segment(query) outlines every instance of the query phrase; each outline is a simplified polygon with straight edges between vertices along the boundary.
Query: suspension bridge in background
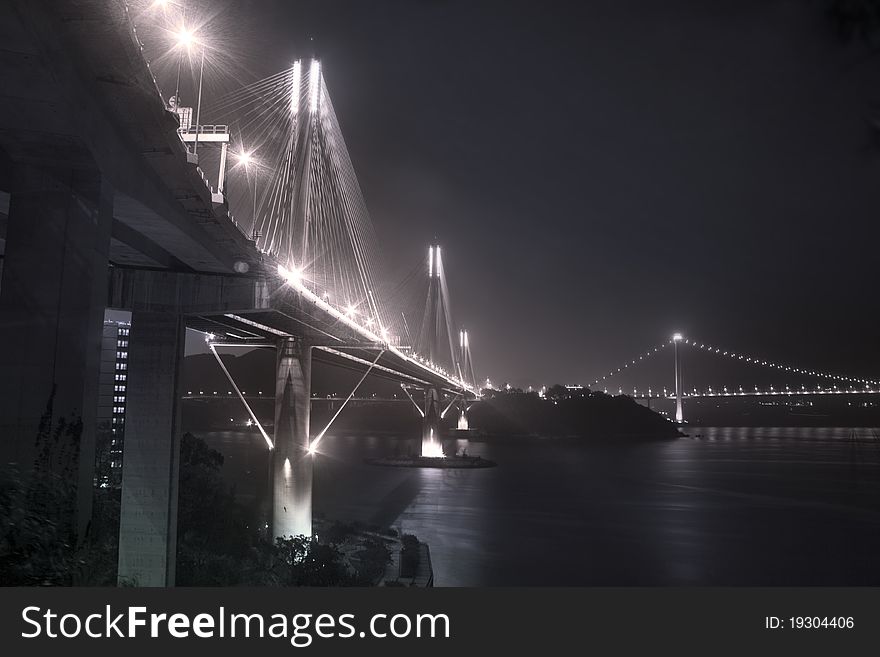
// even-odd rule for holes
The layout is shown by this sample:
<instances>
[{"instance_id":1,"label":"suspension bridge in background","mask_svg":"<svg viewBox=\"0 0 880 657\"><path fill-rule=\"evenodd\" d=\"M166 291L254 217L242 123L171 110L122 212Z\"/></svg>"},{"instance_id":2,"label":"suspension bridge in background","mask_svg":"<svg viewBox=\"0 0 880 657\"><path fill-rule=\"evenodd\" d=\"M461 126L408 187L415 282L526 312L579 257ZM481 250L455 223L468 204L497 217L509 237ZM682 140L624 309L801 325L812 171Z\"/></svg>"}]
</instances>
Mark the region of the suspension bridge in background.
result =
<instances>
[{"instance_id":1,"label":"suspension bridge in background","mask_svg":"<svg viewBox=\"0 0 880 657\"><path fill-rule=\"evenodd\" d=\"M5 40L0 72L10 102L0 104L0 202L4 226L0 313L0 430L3 461L29 465L38 457L33 438L47 427L78 426L74 524L79 539L89 535L100 400L124 389L124 437L118 565L119 582L164 586L174 584L180 439L181 369L187 328L202 332L235 397L244 405L272 454L272 536L312 534L312 479L315 454L331 425L370 375L394 381L422 419L421 455L441 457L440 422L455 408L458 428L467 429L466 409L479 395L470 335L454 318L441 245L431 244L402 282L389 277L318 59L301 59L276 74L202 102L202 83L207 47L181 25L174 29L178 52L198 62L198 90L193 108L182 103L179 88L164 94L143 54L142 29L123 0L79 0L71 4L12 0L0 6L0 32ZM705 396L877 393L879 382L789 367L677 336L593 381L592 389L613 387L621 374L673 350L674 384L668 388L634 387L634 397L676 399L676 420L684 421L684 401ZM686 348L817 381L799 390L745 387L686 390ZM254 395L242 390L224 364L221 351L274 349L274 422L269 432L249 407ZM316 362L347 368L359 376L350 392L333 400L337 407L328 424L313 432L310 422L312 365ZM102 324L107 308L132 313L125 361L102 361ZM112 440L123 443L122 423L114 424Z\"/></svg>"},{"instance_id":2,"label":"suspension bridge in background","mask_svg":"<svg viewBox=\"0 0 880 657\"><path fill-rule=\"evenodd\" d=\"M722 398L753 398L757 397L798 398L817 396L862 395L880 395L880 380L840 374L787 364L746 353L734 351L686 337L681 333L675 333L669 340L643 352L590 382L588 389L619 395L625 394L635 399L650 400L672 400L675 404L674 420L680 423L685 421L684 402L689 399ZM689 388L685 386L685 354L688 350L693 354L703 354L744 367L747 371L739 373L741 383ZM644 365L657 360L670 352L672 356L669 371L671 380L669 385L656 388L646 385L625 387L612 385L625 376L637 379ZM758 372L768 373L784 380L781 385L745 383L741 381Z\"/></svg>"}]
</instances>

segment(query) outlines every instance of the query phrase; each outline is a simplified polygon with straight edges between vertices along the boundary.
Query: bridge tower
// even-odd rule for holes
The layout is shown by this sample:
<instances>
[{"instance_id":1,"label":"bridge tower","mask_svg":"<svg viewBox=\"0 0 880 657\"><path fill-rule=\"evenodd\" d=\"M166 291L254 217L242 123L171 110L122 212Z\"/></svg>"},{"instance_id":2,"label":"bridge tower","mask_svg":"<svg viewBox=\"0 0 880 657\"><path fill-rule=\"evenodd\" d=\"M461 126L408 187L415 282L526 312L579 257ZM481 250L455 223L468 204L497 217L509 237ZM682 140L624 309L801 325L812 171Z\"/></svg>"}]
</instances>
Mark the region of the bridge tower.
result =
<instances>
[{"instance_id":1,"label":"bridge tower","mask_svg":"<svg viewBox=\"0 0 880 657\"><path fill-rule=\"evenodd\" d=\"M312 535L312 488L314 460L309 450L311 383L311 346L300 339L284 338L279 341L276 374L275 407L275 434L272 470L272 513L271 530L274 537ZM290 98L292 157L288 162L292 184L292 229L287 234L288 242L286 252L296 260L291 266L302 265L309 251L310 221L310 184L313 134L321 102L321 64L313 58L307 68L301 59L293 64Z\"/></svg>"},{"instance_id":2,"label":"bridge tower","mask_svg":"<svg viewBox=\"0 0 880 657\"><path fill-rule=\"evenodd\" d=\"M440 353L438 341L442 333L443 309L443 295L441 273L441 257L439 245L430 245L428 256L428 289L423 327L428 358L431 363L437 364ZM442 448L440 442L440 422L441 418L440 399L440 391L435 387L427 387L425 391L425 401L422 433L421 456L442 456Z\"/></svg>"},{"instance_id":3,"label":"bridge tower","mask_svg":"<svg viewBox=\"0 0 880 657\"><path fill-rule=\"evenodd\" d=\"M676 332L672 339L674 347L675 396L676 400L675 420L678 424L683 422L682 395L682 382L681 359L679 344L683 338L682 333Z\"/></svg>"},{"instance_id":4,"label":"bridge tower","mask_svg":"<svg viewBox=\"0 0 880 657\"><path fill-rule=\"evenodd\" d=\"M467 381L473 385L472 364L470 361L470 355L468 333L466 330L460 330L460 346L458 368L459 379L463 381ZM469 424L466 413L467 409L467 402L461 397L459 404L459 416L457 426L458 430L465 431L469 429ZM470 374L470 380L467 379Z\"/></svg>"},{"instance_id":5,"label":"bridge tower","mask_svg":"<svg viewBox=\"0 0 880 657\"><path fill-rule=\"evenodd\" d=\"M272 533L274 537L304 535L309 537L312 533L312 485L314 460L309 452L310 407L311 403L311 347L302 340L295 338L284 338L279 341L276 366L275 411L275 435L272 459Z\"/></svg>"},{"instance_id":6,"label":"bridge tower","mask_svg":"<svg viewBox=\"0 0 880 657\"><path fill-rule=\"evenodd\" d=\"M428 291L426 305L426 313L424 319L425 326L428 358L431 363L436 363L439 355L439 348L438 341L442 332L443 310L443 299L441 273L440 246L433 245L429 247L428 270Z\"/></svg>"},{"instance_id":7,"label":"bridge tower","mask_svg":"<svg viewBox=\"0 0 880 657\"><path fill-rule=\"evenodd\" d=\"M441 411L440 406L440 391L435 387L428 387L425 391L425 413L423 421L423 425L421 449L421 456L434 457L438 457L443 456L440 434Z\"/></svg>"}]
</instances>

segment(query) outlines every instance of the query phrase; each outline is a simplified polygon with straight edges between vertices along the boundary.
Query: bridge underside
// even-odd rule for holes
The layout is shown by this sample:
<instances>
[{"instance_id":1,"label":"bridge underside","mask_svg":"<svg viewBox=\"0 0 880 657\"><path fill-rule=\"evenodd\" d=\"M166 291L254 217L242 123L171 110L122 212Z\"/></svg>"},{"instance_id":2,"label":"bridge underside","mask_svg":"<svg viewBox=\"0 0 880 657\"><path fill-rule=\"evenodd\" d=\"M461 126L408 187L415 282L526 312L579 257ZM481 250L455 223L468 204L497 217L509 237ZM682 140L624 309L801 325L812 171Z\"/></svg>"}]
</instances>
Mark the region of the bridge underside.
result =
<instances>
[{"instance_id":1,"label":"bridge underside","mask_svg":"<svg viewBox=\"0 0 880 657\"><path fill-rule=\"evenodd\" d=\"M462 393L453 380L386 343L367 340L368 335L275 276L229 276L148 271L115 268L111 270L109 307L132 311L129 399L123 475L123 503L120 533L119 578L160 585L173 581L172 546L174 539L176 475L169 478L168 471L175 472L179 439L179 374L183 327L188 327L211 334L213 345L273 346L278 352L276 372L272 531L275 535L311 534L311 486L313 459L309 451L310 380L312 359L365 372L415 388L434 391L433 404L427 409L436 437L439 392ZM152 370L147 377L137 369Z\"/></svg>"},{"instance_id":2,"label":"bridge underside","mask_svg":"<svg viewBox=\"0 0 880 657\"><path fill-rule=\"evenodd\" d=\"M187 317L187 327L213 335L216 343L244 347L250 344L271 344L288 337L295 337L315 348L313 358L320 362L361 371L375 362L371 376L388 380L422 387L433 386L452 392L458 390L448 381L401 354L406 352L389 350L381 343L370 343L353 336L345 338L333 333L334 327L321 321L318 317L302 309L288 307L282 310L240 311L241 312L192 315Z\"/></svg>"}]
</instances>

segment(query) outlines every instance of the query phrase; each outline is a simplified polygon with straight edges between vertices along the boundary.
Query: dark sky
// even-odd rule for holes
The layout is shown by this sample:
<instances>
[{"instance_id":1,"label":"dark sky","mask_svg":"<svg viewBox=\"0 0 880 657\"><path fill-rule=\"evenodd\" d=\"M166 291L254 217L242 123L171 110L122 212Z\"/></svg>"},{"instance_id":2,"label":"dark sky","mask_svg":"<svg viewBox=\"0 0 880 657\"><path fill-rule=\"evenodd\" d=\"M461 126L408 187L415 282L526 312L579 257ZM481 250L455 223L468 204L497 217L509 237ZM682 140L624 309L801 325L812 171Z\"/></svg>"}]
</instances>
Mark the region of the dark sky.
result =
<instances>
[{"instance_id":1,"label":"dark sky","mask_svg":"<svg viewBox=\"0 0 880 657\"><path fill-rule=\"evenodd\" d=\"M435 236L443 245L456 319L470 329L478 375L519 385L585 381L678 331L727 347L798 364L867 376L879 372L876 250L880 241L880 167L868 121L878 86L880 62L837 40L819 2L670 2L614 0L578 3L381 0L351 2L252 0L231 39L249 53L248 66L257 78L284 68L294 57L308 55L308 36L315 38L325 78L386 257L399 273L410 268Z\"/></svg>"}]
</instances>

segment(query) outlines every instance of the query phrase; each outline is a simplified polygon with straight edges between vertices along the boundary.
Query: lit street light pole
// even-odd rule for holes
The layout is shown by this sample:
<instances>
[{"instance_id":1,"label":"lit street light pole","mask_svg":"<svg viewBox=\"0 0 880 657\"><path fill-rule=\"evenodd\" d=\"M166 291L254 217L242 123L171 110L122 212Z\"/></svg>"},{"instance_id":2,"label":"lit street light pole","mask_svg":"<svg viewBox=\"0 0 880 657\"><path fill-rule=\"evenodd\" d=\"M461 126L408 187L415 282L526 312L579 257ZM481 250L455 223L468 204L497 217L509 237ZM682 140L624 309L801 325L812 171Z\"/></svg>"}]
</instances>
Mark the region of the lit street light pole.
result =
<instances>
[{"instance_id":1,"label":"lit street light pole","mask_svg":"<svg viewBox=\"0 0 880 657\"><path fill-rule=\"evenodd\" d=\"M200 129L200 115L202 96L202 91L203 75L205 56L205 47L202 46L201 50L198 94L197 103L195 128L196 132L193 152L197 155L198 147L198 140Z\"/></svg>"},{"instance_id":2,"label":"lit street light pole","mask_svg":"<svg viewBox=\"0 0 880 657\"><path fill-rule=\"evenodd\" d=\"M675 368L675 393L676 399L675 422L681 424L683 421L682 396L682 378L679 345L683 338L682 333L675 333L673 337Z\"/></svg>"},{"instance_id":3,"label":"lit street light pole","mask_svg":"<svg viewBox=\"0 0 880 657\"><path fill-rule=\"evenodd\" d=\"M178 58L177 74L175 96L177 106L180 107L180 99L179 95L180 87L181 72L183 57L183 52L181 51ZM186 13L184 5L182 1L180 5L181 24L186 25Z\"/></svg>"}]
</instances>

